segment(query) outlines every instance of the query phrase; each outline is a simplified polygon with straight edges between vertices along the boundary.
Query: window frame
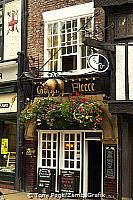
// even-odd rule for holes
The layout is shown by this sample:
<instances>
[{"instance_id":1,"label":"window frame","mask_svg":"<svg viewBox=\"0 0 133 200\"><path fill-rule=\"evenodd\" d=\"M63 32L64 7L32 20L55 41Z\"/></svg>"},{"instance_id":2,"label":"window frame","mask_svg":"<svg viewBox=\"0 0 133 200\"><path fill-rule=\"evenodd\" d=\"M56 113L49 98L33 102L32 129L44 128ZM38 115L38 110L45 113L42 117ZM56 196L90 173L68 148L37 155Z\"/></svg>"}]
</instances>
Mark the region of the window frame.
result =
<instances>
[{"instance_id":1,"label":"window frame","mask_svg":"<svg viewBox=\"0 0 133 200\"><path fill-rule=\"evenodd\" d=\"M111 17L113 17L114 25L114 40L124 40L128 39L133 38L133 31L132 29L132 34L129 34L130 30L128 28L130 27L128 23L128 20L130 20L130 16L131 14L133 19L133 12L129 12L131 11L127 12L118 13L113 16ZM119 28L118 23L120 19L121 18L123 17L123 20L125 17L125 26L123 26L123 31L126 33L122 35L119 35Z\"/></svg>"},{"instance_id":2,"label":"window frame","mask_svg":"<svg viewBox=\"0 0 133 200\"><path fill-rule=\"evenodd\" d=\"M75 170L80 171L81 167L81 162L82 150L81 152L82 148L81 137L81 133L77 133L67 132L69 133L65 133L61 136L63 137L62 140L62 148L60 153L64 154L63 155L63 159L62 168L65 170ZM69 153L68 158L65 158L65 152L68 152ZM68 161L69 165L68 167L65 167L65 161ZM65 150L65 144L69 144L70 145L67 150L66 148ZM65 136L68 135L69 135L69 140L65 140ZM74 152L74 158L71 158L71 152ZM71 135L74 135L75 139L73 140L71 140ZM69 166L71 165L71 161L74 162L74 167ZM75 145L74 146L74 149L71 149L71 144ZM79 135L80 139L81 140L77 140L77 135ZM78 161L79 162L80 163L78 168L77 166ZM80 144L80 149L78 149L78 144ZM78 154L79 156L79 157L77 156Z\"/></svg>"},{"instance_id":3,"label":"window frame","mask_svg":"<svg viewBox=\"0 0 133 200\"><path fill-rule=\"evenodd\" d=\"M79 4L81 5L72 6L64 8L51 11L48 11L43 13L44 21L44 76L47 76L47 71L50 71L48 64L50 59L48 56L47 46L48 28L48 24L57 22L58 24L58 62L57 71L62 74L63 73L70 74L79 73L84 70L84 74L86 72L87 68L87 62L86 64L86 68L84 69L82 68L81 59L81 50L80 31L81 27L80 23L80 19L84 17L90 17L94 15L94 9L93 2L89 2L91 3ZM75 20L76 19L77 21L77 53L75 53L76 56L77 54L77 64L76 69L77 70L73 69L69 71L62 71L63 67L62 66L62 62L61 48L60 43L61 45L61 40L59 32L60 28L60 23L63 21ZM90 20L92 21L92 29L93 31L94 23L94 19ZM69 7L69 14L67 11ZM73 55L75 55L74 54L70 54ZM81 6L81 10L80 8Z\"/></svg>"},{"instance_id":4,"label":"window frame","mask_svg":"<svg viewBox=\"0 0 133 200\"><path fill-rule=\"evenodd\" d=\"M40 165L45 168L49 168L56 169L57 165L58 147L57 149L58 145L57 146L58 142L58 136L57 132L48 132L46 131L45 133L45 131L41 133L41 145L40 143L42 151L40 152L41 156ZM54 150L53 146L53 143L56 143L56 147ZM48 148L48 143L51 143L51 148ZM46 152L45 157L43 157L43 151L45 151ZM51 156L52 157L48 157L48 151L50 152ZM43 160L47 161L46 162L45 166L44 164L43 166ZM43 143L47 144L46 145L45 148L43 148ZM46 135L46 139L43 139L43 135ZM49 165L48 166L48 161L49 159L51 164ZM54 138L54 135L56 135L56 140L52 139ZM50 135L51 139L48 139L48 135ZM54 152L56 152L56 157L54 157ZM54 160L56 163L55 167L54 165Z\"/></svg>"}]
</instances>

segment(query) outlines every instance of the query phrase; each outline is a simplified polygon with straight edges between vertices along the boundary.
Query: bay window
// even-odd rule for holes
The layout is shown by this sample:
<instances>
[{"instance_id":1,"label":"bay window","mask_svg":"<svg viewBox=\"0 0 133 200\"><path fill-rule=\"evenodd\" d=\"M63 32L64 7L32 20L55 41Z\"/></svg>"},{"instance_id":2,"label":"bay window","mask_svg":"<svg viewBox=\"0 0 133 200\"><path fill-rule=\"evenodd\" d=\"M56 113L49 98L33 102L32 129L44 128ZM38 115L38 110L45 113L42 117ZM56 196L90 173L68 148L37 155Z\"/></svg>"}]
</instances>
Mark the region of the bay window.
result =
<instances>
[{"instance_id":1,"label":"bay window","mask_svg":"<svg viewBox=\"0 0 133 200\"><path fill-rule=\"evenodd\" d=\"M89 9L88 7L88 12L84 14L83 15L84 11L82 11L82 16L78 10L77 16L72 16L73 14L72 13L65 18L66 16L63 15L63 9L59 9L54 11L55 16L53 12L53 20L49 19L49 20L46 19L50 12L50 16L52 17L52 11L47 12L44 15L45 24L44 29L44 60L46 64L46 66L44 63L44 71L46 70L51 71L72 72L79 71L83 69L87 69L88 68L87 63L87 58L90 53L90 49L89 47L85 47L82 41L86 35L92 36L93 22L91 18L93 14L91 8L91 12L89 14ZM62 11L62 17L56 17L57 12L58 13ZM74 8L76 11L77 6L72 6L74 13ZM80 7L84 6L85 9L85 3L84 5ZM78 9L79 7L81 5L78 5ZM71 6L69 9L71 10Z\"/></svg>"}]
</instances>

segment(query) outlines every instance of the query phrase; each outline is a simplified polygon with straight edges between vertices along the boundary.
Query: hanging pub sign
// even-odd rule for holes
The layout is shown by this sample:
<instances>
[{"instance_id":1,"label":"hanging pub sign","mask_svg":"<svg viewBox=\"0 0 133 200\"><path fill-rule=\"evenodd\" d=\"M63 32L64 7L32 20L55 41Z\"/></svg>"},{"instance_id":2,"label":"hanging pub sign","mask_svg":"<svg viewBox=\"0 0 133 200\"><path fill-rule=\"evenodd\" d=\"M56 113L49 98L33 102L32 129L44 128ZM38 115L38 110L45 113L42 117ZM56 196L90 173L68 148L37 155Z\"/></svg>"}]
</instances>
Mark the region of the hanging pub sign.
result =
<instances>
[{"instance_id":1,"label":"hanging pub sign","mask_svg":"<svg viewBox=\"0 0 133 200\"><path fill-rule=\"evenodd\" d=\"M116 175L116 146L114 145L108 145L107 147L106 145L104 151L105 155L104 153L105 159L105 171L104 169L105 173L105 178L108 178L115 179Z\"/></svg>"},{"instance_id":2,"label":"hanging pub sign","mask_svg":"<svg viewBox=\"0 0 133 200\"><path fill-rule=\"evenodd\" d=\"M74 94L77 92L80 94L86 95L97 94L109 94L109 77L107 76L103 77L97 76L94 77L78 78L75 78L64 80L64 85L61 90L58 90L58 87L54 87L52 84L53 81L53 85L54 83L53 79L49 79L49 83L51 83L52 87L53 88L54 88L54 94L53 96L59 95L59 93L70 94ZM53 95L53 90L49 88L51 87L51 86L48 88L44 87L47 85L44 83L48 81L42 81L44 82L39 81L41 82L34 82L33 89L33 93L36 97L37 96L47 97L49 93L52 93Z\"/></svg>"},{"instance_id":3,"label":"hanging pub sign","mask_svg":"<svg viewBox=\"0 0 133 200\"><path fill-rule=\"evenodd\" d=\"M90 54L92 55L88 56L87 62L89 69L90 67L91 73L102 73L107 71L109 67L109 63L107 59L104 55L96 53L94 54Z\"/></svg>"}]
</instances>

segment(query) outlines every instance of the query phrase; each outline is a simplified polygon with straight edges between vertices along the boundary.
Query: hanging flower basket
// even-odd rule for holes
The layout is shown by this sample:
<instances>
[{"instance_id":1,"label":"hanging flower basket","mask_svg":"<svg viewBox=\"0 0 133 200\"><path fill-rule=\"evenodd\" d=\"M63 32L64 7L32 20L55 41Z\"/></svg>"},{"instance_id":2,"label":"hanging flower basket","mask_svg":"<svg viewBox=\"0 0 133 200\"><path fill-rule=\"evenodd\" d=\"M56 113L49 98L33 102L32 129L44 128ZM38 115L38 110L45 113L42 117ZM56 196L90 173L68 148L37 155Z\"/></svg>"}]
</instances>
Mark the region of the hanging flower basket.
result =
<instances>
[{"instance_id":1,"label":"hanging flower basket","mask_svg":"<svg viewBox=\"0 0 133 200\"><path fill-rule=\"evenodd\" d=\"M26 124L27 120L35 121L39 120L41 121L45 121L50 128L61 129L69 129L71 124L73 126L75 123L76 127L86 127L87 129L92 128L96 128L100 126L103 120L104 112L103 106L104 104L103 102L99 100L95 100L91 97L92 98L86 98L82 96L70 96L65 102L62 98L56 99L48 99L50 98L39 99L29 103L26 107L21 113L20 117L20 121L25 124Z\"/></svg>"},{"instance_id":2,"label":"hanging flower basket","mask_svg":"<svg viewBox=\"0 0 133 200\"><path fill-rule=\"evenodd\" d=\"M83 124L83 126L85 126L89 128L93 128L95 129L101 126L101 125L103 118L103 110L101 106L98 102L97 102L92 99L90 99L84 103L82 103L75 109L74 114L75 119L81 124Z\"/></svg>"}]
</instances>

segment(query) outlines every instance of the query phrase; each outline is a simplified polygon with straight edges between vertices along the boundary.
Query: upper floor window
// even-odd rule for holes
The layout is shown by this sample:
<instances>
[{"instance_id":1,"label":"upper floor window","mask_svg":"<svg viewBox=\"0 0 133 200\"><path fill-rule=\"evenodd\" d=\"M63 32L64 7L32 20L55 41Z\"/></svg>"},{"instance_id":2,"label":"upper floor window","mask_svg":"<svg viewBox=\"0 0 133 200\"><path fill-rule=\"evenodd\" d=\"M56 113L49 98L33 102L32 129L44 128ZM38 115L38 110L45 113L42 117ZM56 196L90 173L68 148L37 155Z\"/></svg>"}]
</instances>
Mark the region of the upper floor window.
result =
<instances>
[{"instance_id":1,"label":"upper floor window","mask_svg":"<svg viewBox=\"0 0 133 200\"><path fill-rule=\"evenodd\" d=\"M127 13L123 14L124 13L116 15L114 21L115 19L115 38L117 39L119 39L124 38L122 39L129 37L133 37L133 13Z\"/></svg>"},{"instance_id":2,"label":"upper floor window","mask_svg":"<svg viewBox=\"0 0 133 200\"><path fill-rule=\"evenodd\" d=\"M86 3L82 5L78 5L78 10L80 6L82 11L81 13L76 11L78 15L76 16L72 16L72 14L70 10L68 16L62 14L62 18L60 17L59 19L55 20L56 16L53 12L53 21L49 20L45 22L44 33L44 41L45 39L44 46L44 60L47 64L48 65L44 66L44 72L45 70L54 71L61 71L66 72L73 71L73 72L82 70L83 69L87 69L87 58L90 53L90 48L85 46L82 42L83 38L87 35L91 36L93 25L93 21L91 18L93 14L91 9L91 13L88 13L89 8L87 6L87 15L82 9L85 8ZM77 10L77 6L73 6L69 8L75 14L74 10ZM55 13L60 11L55 10ZM86 14L80 15L83 13L85 13ZM66 9L68 8L63 8ZM45 16L44 19L45 21Z\"/></svg>"}]
</instances>

